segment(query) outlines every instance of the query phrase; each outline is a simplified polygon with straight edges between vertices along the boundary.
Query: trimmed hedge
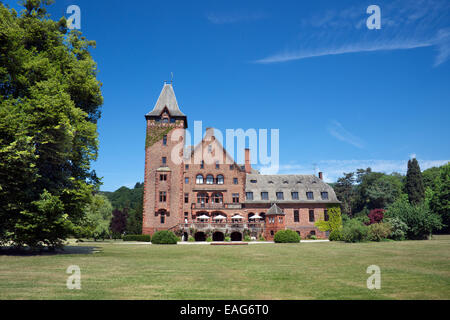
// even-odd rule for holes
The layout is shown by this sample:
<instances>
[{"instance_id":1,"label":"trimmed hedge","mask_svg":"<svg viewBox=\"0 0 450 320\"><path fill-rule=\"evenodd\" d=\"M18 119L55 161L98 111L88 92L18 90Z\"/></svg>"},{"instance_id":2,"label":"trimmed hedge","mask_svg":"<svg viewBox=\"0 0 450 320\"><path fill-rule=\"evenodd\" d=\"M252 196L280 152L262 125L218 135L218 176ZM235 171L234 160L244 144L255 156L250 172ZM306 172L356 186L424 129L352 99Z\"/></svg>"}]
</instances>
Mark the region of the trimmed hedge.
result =
<instances>
[{"instance_id":1,"label":"trimmed hedge","mask_svg":"<svg viewBox=\"0 0 450 320\"><path fill-rule=\"evenodd\" d=\"M151 240L151 236L149 235L126 235L124 236L123 237L123 241L133 241L146 242L150 242Z\"/></svg>"},{"instance_id":2,"label":"trimmed hedge","mask_svg":"<svg viewBox=\"0 0 450 320\"><path fill-rule=\"evenodd\" d=\"M177 244L178 240L178 238L173 232L165 230L161 231L159 231L155 232L151 240L152 244Z\"/></svg>"},{"instance_id":3,"label":"trimmed hedge","mask_svg":"<svg viewBox=\"0 0 450 320\"><path fill-rule=\"evenodd\" d=\"M291 230L287 229L289 230L281 230L276 233L274 237L274 242L277 243L299 243L300 241L300 237L295 231Z\"/></svg>"}]
</instances>

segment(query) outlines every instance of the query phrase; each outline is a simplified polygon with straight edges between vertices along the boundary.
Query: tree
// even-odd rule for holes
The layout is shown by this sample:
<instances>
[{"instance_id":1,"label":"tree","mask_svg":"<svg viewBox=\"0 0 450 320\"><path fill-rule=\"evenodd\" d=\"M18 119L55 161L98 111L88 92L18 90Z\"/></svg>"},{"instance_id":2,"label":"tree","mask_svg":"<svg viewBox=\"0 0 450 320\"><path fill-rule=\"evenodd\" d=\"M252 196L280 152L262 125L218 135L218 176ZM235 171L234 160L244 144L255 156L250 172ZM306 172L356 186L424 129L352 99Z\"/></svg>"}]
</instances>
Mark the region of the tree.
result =
<instances>
[{"instance_id":1,"label":"tree","mask_svg":"<svg viewBox=\"0 0 450 320\"><path fill-rule=\"evenodd\" d=\"M108 199L104 195L96 194L93 198L92 202L86 206L86 232L85 236L94 238L96 240L101 238L104 239L109 236L110 226L112 218L112 206Z\"/></svg>"},{"instance_id":2,"label":"tree","mask_svg":"<svg viewBox=\"0 0 450 320\"><path fill-rule=\"evenodd\" d=\"M350 216L352 215L352 199L355 180L354 173L344 173L344 177L338 179L336 183L333 187L335 192L338 199L341 203L342 211L346 214Z\"/></svg>"},{"instance_id":3,"label":"tree","mask_svg":"<svg viewBox=\"0 0 450 320\"><path fill-rule=\"evenodd\" d=\"M424 201L425 195L425 191L423 183L423 180L420 168L417 160L414 158L408 161L408 168L406 178L406 183L405 188L408 195L408 198L411 204L416 205Z\"/></svg>"},{"instance_id":4,"label":"tree","mask_svg":"<svg viewBox=\"0 0 450 320\"><path fill-rule=\"evenodd\" d=\"M0 3L0 219L0 241L33 246L45 244L51 247L59 246L63 240L73 232L83 219L85 206L91 202L92 193L98 189L99 181L94 171L90 170L90 162L97 158L98 144L96 123L100 116L99 108L103 101L100 89L101 83L96 79L97 67L89 52L89 48L95 46L95 42L86 40L78 31L68 32L65 17L57 22L48 19L45 6L53 2L48 0L27 0L22 2L25 8L20 14Z\"/></svg>"},{"instance_id":5,"label":"tree","mask_svg":"<svg viewBox=\"0 0 450 320\"><path fill-rule=\"evenodd\" d=\"M366 171L359 168L357 181L360 183L355 187L354 204L354 213L381 208L385 208L395 201L401 194L402 186L402 177L395 173L388 175L378 172L372 172L369 167Z\"/></svg>"},{"instance_id":6,"label":"tree","mask_svg":"<svg viewBox=\"0 0 450 320\"><path fill-rule=\"evenodd\" d=\"M125 210L127 211L128 215L126 227L126 234L138 234L142 233L143 205L143 183L137 182L132 190L126 187L122 187L113 192L103 192L104 196L105 194L111 202L114 209Z\"/></svg>"},{"instance_id":7,"label":"tree","mask_svg":"<svg viewBox=\"0 0 450 320\"><path fill-rule=\"evenodd\" d=\"M430 202L430 207L432 211L440 215L445 226L445 231L450 231L450 163L448 163L440 168L440 172L436 187L436 192L434 192Z\"/></svg>"},{"instance_id":8,"label":"tree","mask_svg":"<svg viewBox=\"0 0 450 320\"><path fill-rule=\"evenodd\" d=\"M408 200L407 195L403 195L385 211L385 218L397 218L404 222L408 226L407 237L409 239L425 239L430 236L433 230L438 230L442 228L441 216L431 211L425 202L423 202L417 205L412 205Z\"/></svg>"},{"instance_id":9,"label":"tree","mask_svg":"<svg viewBox=\"0 0 450 320\"><path fill-rule=\"evenodd\" d=\"M113 216L111 222L110 228L113 233L117 235L121 235L125 232L126 228L127 218L127 211L126 209L122 210L115 209L112 214Z\"/></svg>"},{"instance_id":10,"label":"tree","mask_svg":"<svg viewBox=\"0 0 450 320\"><path fill-rule=\"evenodd\" d=\"M383 209L375 209L371 210L368 216L369 220L370 220L369 223L370 225L375 224L381 223L383 219L385 210Z\"/></svg>"}]
</instances>

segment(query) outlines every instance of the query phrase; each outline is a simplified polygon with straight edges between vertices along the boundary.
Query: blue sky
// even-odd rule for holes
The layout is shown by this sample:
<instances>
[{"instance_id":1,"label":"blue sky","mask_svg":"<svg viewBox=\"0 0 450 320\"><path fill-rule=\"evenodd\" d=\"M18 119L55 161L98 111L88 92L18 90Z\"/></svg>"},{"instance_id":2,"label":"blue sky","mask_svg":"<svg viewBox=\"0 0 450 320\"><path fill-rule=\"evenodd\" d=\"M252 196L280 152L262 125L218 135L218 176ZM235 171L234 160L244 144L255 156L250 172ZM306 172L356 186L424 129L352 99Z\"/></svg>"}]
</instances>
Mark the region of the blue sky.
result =
<instances>
[{"instance_id":1,"label":"blue sky","mask_svg":"<svg viewBox=\"0 0 450 320\"><path fill-rule=\"evenodd\" d=\"M181 109L187 116L191 129L194 121L203 121L203 127L214 127L224 131L228 128L280 129L280 173L311 174L318 170L323 171L327 181L335 181L342 173L370 166L375 170L386 172L405 172L407 160L415 154L423 169L444 163L450 159L449 141L450 97L450 3L446 1L220 1L143 1L58 0L49 9L53 19L60 19L69 5L76 4L81 8L81 30L88 39L97 40L97 48L91 52L98 65L104 100L99 128L100 147L98 160L92 166L103 179L102 190L112 191L123 185L132 186L144 177L145 113L151 111L166 80L174 73L174 89ZM368 30L366 8L373 3L381 7L381 30ZM5 1L15 6L16 1Z\"/></svg>"}]
</instances>

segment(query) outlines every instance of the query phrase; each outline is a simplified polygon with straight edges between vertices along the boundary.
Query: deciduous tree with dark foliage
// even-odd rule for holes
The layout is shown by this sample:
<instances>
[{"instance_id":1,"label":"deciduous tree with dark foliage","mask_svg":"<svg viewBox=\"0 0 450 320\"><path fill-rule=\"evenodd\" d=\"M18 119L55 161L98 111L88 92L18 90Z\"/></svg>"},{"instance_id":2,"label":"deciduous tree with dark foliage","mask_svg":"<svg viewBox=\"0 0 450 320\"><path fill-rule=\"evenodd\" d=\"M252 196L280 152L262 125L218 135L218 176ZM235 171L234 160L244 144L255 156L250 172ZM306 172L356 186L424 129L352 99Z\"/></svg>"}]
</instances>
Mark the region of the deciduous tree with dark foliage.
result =
<instances>
[{"instance_id":1,"label":"deciduous tree with dark foliage","mask_svg":"<svg viewBox=\"0 0 450 320\"><path fill-rule=\"evenodd\" d=\"M116 236L121 235L125 232L127 223L127 219L128 215L126 209L122 210L115 209L114 211L113 209L113 216L111 222L111 230Z\"/></svg>"}]
</instances>

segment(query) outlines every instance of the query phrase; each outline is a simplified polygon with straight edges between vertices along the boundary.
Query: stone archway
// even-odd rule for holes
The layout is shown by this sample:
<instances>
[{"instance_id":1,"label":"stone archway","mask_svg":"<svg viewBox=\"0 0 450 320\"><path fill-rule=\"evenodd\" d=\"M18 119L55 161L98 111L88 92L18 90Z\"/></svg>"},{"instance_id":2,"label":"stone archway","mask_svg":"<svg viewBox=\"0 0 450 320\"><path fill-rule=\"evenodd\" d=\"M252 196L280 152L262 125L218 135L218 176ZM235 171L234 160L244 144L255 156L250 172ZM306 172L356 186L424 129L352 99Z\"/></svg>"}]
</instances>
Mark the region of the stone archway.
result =
<instances>
[{"instance_id":1,"label":"stone archway","mask_svg":"<svg viewBox=\"0 0 450 320\"><path fill-rule=\"evenodd\" d=\"M212 236L212 240L215 241L224 241L224 234L222 232L218 231L216 232L214 232Z\"/></svg>"},{"instance_id":2,"label":"stone archway","mask_svg":"<svg viewBox=\"0 0 450 320\"><path fill-rule=\"evenodd\" d=\"M206 241L206 234L203 232L196 232L194 236L196 242L202 242Z\"/></svg>"},{"instance_id":3,"label":"stone archway","mask_svg":"<svg viewBox=\"0 0 450 320\"><path fill-rule=\"evenodd\" d=\"M232 232L231 235L231 241L242 241L242 235L241 233L236 231L237 232Z\"/></svg>"}]
</instances>

